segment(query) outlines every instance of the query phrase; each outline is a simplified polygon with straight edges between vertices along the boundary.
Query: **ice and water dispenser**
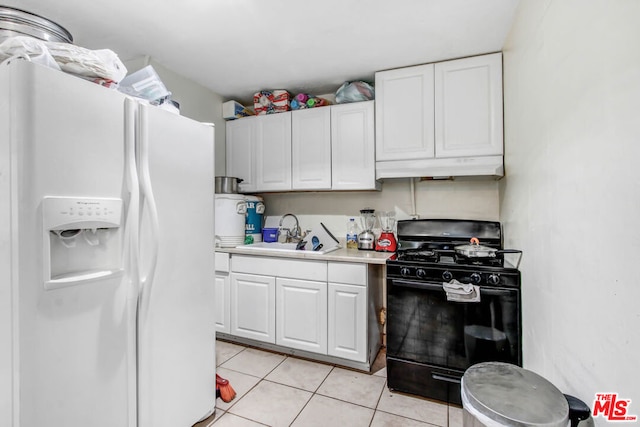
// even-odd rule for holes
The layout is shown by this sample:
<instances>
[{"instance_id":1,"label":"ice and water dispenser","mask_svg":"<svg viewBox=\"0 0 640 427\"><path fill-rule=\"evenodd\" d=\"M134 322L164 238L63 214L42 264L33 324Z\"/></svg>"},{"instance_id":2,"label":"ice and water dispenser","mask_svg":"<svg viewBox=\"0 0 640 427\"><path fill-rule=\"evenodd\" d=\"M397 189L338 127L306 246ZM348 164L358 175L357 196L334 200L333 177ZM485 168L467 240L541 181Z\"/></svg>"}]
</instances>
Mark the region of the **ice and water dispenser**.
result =
<instances>
[{"instance_id":1,"label":"ice and water dispenser","mask_svg":"<svg viewBox=\"0 0 640 427\"><path fill-rule=\"evenodd\" d=\"M42 205L43 219L43 256L44 288L51 289L72 286L119 275L123 272L123 252L122 200L113 198L44 197Z\"/></svg>"}]
</instances>

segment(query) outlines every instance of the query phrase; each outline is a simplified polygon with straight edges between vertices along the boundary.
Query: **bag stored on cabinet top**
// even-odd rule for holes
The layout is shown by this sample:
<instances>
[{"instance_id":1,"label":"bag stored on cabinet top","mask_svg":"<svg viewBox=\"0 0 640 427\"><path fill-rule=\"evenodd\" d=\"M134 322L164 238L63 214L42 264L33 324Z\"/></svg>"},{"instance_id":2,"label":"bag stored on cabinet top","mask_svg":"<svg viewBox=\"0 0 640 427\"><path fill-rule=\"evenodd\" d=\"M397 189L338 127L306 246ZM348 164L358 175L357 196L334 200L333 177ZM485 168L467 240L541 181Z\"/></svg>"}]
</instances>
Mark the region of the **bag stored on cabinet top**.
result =
<instances>
[{"instance_id":1,"label":"bag stored on cabinet top","mask_svg":"<svg viewBox=\"0 0 640 427\"><path fill-rule=\"evenodd\" d=\"M336 103L343 103L358 102L372 100L375 98L375 92L373 86L363 81L355 81L353 82L346 82L336 91Z\"/></svg>"}]
</instances>

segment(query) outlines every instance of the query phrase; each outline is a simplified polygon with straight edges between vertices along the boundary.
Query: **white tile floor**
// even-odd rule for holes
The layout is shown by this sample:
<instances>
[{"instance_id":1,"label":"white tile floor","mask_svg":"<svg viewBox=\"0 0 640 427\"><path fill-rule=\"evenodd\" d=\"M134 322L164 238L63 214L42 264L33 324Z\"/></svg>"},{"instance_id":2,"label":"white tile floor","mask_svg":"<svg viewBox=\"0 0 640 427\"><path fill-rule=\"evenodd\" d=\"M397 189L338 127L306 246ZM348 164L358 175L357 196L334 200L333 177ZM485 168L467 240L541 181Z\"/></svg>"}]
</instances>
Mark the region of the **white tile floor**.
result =
<instances>
[{"instance_id":1,"label":"white tile floor","mask_svg":"<svg viewBox=\"0 0 640 427\"><path fill-rule=\"evenodd\" d=\"M390 392L386 386L386 368L382 365L376 373L368 374L327 364L314 362L280 354L260 350L218 340L216 344L217 372L224 378L228 379L238 395L228 404L218 398L215 419L207 425L214 427L241 426L343 426L347 427L418 426L432 426L451 427L462 426L462 410L458 407L404 394Z\"/></svg>"}]
</instances>

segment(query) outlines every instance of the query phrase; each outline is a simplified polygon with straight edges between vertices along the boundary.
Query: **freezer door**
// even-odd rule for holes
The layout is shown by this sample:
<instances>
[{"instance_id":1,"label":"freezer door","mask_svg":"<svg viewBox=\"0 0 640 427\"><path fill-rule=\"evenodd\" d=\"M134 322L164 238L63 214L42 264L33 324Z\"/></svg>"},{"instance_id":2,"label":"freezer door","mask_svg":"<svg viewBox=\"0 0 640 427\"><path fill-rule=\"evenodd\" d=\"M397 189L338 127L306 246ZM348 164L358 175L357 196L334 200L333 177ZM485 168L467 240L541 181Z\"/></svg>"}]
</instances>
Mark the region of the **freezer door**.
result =
<instances>
[{"instance_id":1,"label":"freezer door","mask_svg":"<svg viewBox=\"0 0 640 427\"><path fill-rule=\"evenodd\" d=\"M146 149L142 142L138 149L141 186L140 269L144 285L139 306L139 427L163 427L190 426L211 413L215 405L215 377L214 286L215 276L214 261L213 128L157 108L141 105L139 111L141 138L149 141ZM146 156L152 197L145 188Z\"/></svg>"},{"instance_id":2,"label":"freezer door","mask_svg":"<svg viewBox=\"0 0 640 427\"><path fill-rule=\"evenodd\" d=\"M129 289L126 274L111 274L91 280L78 280L73 285L47 290L44 285L44 245L58 244L58 238L44 229L43 204L47 196L66 197L70 200L122 200L124 192L124 128L123 95L67 74L24 61L15 61L2 72L10 74L10 90L0 95L9 101L9 115L2 117L2 127L9 129L13 163L9 197L12 213L12 283L1 286L12 286L14 336L12 342L0 345L13 345L14 405L14 426L71 426L128 427L135 400L129 383L131 344L132 325L127 301ZM87 235L88 242L79 234L53 250L62 254L55 262L61 271L72 273L86 265L100 265L102 235ZM123 224L113 226L112 243L124 246ZM122 267L114 255L114 269ZM93 251L91 256L82 253L89 248ZM116 203L114 209L127 209ZM125 249L113 247L116 254Z\"/></svg>"}]
</instances>

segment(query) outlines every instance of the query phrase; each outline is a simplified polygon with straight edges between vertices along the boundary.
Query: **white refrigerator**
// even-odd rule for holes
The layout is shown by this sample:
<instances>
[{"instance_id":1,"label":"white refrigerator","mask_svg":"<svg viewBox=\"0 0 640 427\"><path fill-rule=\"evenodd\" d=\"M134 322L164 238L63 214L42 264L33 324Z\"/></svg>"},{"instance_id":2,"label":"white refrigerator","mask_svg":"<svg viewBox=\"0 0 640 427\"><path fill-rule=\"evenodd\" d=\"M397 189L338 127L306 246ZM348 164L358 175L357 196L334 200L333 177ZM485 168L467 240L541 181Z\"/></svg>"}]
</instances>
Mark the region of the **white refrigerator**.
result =
<instances>
[{"instance_id":1,"label":"white refrigerator","mask_svg":"<svg viewBox=\"0 0 640 427\"><path fill-rule=\"evenodd\" d=\"M0 64L0 425L15 427L135 427L188 427L212 413L215 406L214 258L213 127L130 99L114 90L21 59Z\"/></svg>"}]
</instances>

